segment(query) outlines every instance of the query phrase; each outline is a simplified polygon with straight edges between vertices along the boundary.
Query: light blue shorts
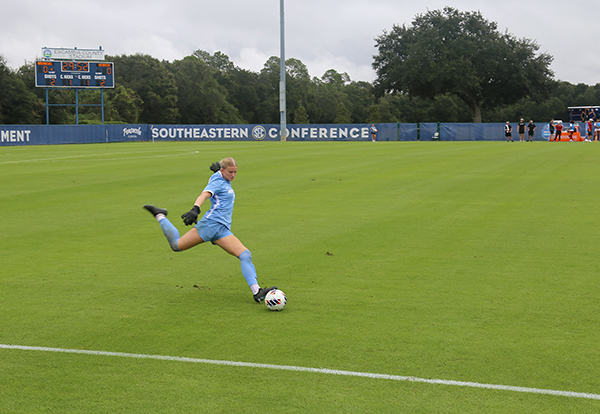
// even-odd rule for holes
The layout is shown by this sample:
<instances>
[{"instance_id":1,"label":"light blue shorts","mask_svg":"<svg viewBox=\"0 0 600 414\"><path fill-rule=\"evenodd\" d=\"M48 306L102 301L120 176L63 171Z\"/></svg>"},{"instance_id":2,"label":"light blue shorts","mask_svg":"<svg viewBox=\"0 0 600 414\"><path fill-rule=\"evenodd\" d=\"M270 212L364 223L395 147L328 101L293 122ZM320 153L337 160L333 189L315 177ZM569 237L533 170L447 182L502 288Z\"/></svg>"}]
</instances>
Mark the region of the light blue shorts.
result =
<instances>
[{"instance_id":1,"label":"light blue shorts","mask_svg":"<svg viewBox=\"0 0 600 414\"><path fill-rule=\"evenodd\" d=\"M215 222L205 222L199 221L195 226L197 230L199 235L204 242L213 242L228 236L233 235L229 228L222 224Z\"/></svg>"}]
</instances>

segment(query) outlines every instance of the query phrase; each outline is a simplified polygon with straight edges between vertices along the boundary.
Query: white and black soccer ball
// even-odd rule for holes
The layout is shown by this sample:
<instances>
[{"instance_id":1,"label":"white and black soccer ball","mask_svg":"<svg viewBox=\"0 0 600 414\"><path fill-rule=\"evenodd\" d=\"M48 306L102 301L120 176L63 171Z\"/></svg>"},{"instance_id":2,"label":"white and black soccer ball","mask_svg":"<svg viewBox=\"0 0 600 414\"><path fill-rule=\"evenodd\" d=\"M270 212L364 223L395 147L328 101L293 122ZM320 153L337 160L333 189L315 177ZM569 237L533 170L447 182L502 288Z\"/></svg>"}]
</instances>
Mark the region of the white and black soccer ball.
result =
<instances>
[{"instance_id":1,"label":"white and black soccer ball","mask_svg":"<svg viewBox=\"0 0 600 414\"><path fill-rule=\"evenodd\" d=\"M284 292L278 289L275 289L268 292L265 297L265 303L267 308L272 311L279 311L283 310L287 302L287 298Z\"/></svg>"}]
</instances>

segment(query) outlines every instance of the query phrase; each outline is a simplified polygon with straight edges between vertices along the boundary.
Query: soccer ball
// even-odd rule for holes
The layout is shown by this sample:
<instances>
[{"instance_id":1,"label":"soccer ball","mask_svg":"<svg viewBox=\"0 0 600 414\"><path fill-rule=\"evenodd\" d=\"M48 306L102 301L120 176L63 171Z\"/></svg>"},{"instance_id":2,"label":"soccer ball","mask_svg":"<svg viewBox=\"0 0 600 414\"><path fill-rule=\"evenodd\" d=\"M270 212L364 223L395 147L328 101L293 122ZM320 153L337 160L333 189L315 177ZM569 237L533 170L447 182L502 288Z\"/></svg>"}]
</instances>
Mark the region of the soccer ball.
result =
<instances>
[{"instance_id":1,"label":"soccer ball","mask_svg":"<svg viewBox=\"0 0 600 414\"><path fill-rule=\"evenodd\" d=\"M279 311L283 310L287 302L287 298L284 292L278 289L275 289L270 291L266 294L265 301L266 306L269 310L274 311Z\"/></svg>"}]
</instances>

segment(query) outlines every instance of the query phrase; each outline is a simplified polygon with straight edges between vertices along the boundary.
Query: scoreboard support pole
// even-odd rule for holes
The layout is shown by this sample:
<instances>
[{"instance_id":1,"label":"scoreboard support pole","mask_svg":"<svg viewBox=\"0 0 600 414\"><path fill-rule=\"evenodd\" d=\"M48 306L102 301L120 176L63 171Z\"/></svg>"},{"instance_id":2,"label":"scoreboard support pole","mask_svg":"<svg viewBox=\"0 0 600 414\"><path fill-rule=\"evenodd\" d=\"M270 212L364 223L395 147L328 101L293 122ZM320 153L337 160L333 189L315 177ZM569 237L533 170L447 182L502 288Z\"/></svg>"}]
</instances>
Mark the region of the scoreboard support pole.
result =
<instances>
[{"instance_id":1,"label":"scoreboard support pole","mask_svg":"<svg viewBox=\"0 0 600 414\"><path fill-rule=\"evenodd\" d=\"M51 106L58 106L75 107L75 115L76 125L80 124L79 123L79 107L83 106L94 107L101 107L101 123L104 124L105 122L105 108L104 93L104 89L100 89L101 95L101 104L79 104L79 98L78 93L80 88L75 88L75 104L53 104L49 103L49 90L53 88L45 88L45 95L46 103L45 101L46 111L46 125L49 125L49 110Z\"/></svg>"},{"instance_id":2,"label":"scoreboard support pole","mask_svg":"<svg viewBox=\"0 0 600 414\"><path fill-rule=\"evenodd\" d=\"M80 124L79 123L79 108L78 93L79 89L75 89L75 107L76 121L76 125Z\"/></svg>"},{"instance_id":3,"label":"scoreboard support pole","mask_svg":"<svg viewBox=\"0 0 600 414\"><path fill-rule=\"evenodd\" d=\"M101 89L101 121L103 125L104 123L104 111L105 107L104 102L104 89Z\"/></svg>"},{"instance_id":4,"label":"scoreboard support pole","mask_svg":"<svg viewBox=\"0 0 600 414\"><path fill-rule=\"evenodd\" d=\"M47 123L45 124L49 125L49 89L47 88L45 88L45 92L46 104L45 102L46 110L46 119Z\"/></svg>"}]
</instances>

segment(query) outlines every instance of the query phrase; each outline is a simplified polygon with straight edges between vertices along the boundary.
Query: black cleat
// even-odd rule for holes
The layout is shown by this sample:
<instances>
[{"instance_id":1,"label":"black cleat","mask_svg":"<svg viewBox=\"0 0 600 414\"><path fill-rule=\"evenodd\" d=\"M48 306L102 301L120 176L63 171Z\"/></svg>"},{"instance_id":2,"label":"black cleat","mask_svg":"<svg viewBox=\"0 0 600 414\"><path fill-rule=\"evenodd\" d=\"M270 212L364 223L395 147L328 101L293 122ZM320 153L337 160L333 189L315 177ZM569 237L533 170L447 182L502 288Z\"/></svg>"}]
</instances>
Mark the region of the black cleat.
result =
<instances>
[{"instance_id":1,"label":"black cleat","mask_svg":"<svg viewBox=\"0 0 600 414\"><path fill-rule=\"evenodd\" d=\"M144 205L143 208L149 211L152 215L156 217L159 214L164 214L166 217L167 215L167 210L165 209L160 208L156 207L153 205Z\"/></svg>"},{"instance_id":2,"label":"black cleat","mask_svg":"<svg viewBox=\"0 0 600 414\"><path fill-rule=\"evenodd\" d=\"M259 303L265 298L266 294L270 291L279 288L276 286L272 286L274 287L264 288L260 288L258 292L254 296L254 300L258 303Z\"/></svg>"}]
</instances>

